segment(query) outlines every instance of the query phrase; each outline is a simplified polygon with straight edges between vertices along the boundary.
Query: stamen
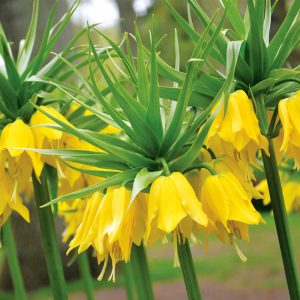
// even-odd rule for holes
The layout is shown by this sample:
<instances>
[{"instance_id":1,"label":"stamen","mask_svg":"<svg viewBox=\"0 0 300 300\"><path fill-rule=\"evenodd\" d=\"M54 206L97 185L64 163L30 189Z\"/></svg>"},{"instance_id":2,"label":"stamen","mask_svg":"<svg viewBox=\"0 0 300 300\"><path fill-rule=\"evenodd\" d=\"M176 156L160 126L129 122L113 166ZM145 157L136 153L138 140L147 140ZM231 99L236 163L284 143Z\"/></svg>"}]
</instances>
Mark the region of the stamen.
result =
<instances>
[{"instance_id":1,"label":"stamen","mask_svg":"<svg viewBox=\"0 0 300 300\"><path fill-rule=\"evenodd\" d=\"M116 266L116 262L113 258L112 263L112 270L109 278L108 279L109 282L112 278L113 283L114 281L115 283L115 274Z\"/></svg>"},{"instance_id":2,"label":"stamen","mask_svg":"<svg viewBox=\"0 0 300 300\"><path fill-rule=\"evenodd\" d=\"M177 232L175 231L173 231L173 243L174 257L174 261L173 266L176 267L180 267L180 264L178 255L178 251L177 246L178 248L177 239Z\"/></svg>"},{"instance_id":3,"label":"stamen","mask_svg":"<svg viewBox=\"0 0 300 300\"><path fill-rule=\"evenodd\" d=\"M15 180L14 185L13 192L11 198L12 201L16 202L17 196L17 190L18 184L17 180Z\"/></svg>"},{"instance_id":4,"label":"stamen","mask_svg":"<svg viewBox=\"0 0 300 300\"><path fill-rule=\"evenodd\" d=\"M65 179L66 177L62 170L58 161L56 159L56 166L59 178L60 178L63 179L61 178Z\"/></svg>"},{"instance_id":5,"label":"stamen","mask_svg":"<svg viewBox=\"0 0 300 300\"><path fill-rule=\"evenodd\" d=\"M232 243L238 255L242 262L247 262L247 257L242 253L241 249L240 249L235 241L236 240L232 240Z\"/></svg>"},{"instance_id":6,"label":"stamen","mask_svg":"<svg viewBox=\"0 0 300 300\"><path fill-rule=\"evenodd\" d=\"M107 267L108 261L108 256L106 256L104 262L101 273L100 274L97 279L99 281L101 281L103 278Z\"/></svg>"}]
</instances>

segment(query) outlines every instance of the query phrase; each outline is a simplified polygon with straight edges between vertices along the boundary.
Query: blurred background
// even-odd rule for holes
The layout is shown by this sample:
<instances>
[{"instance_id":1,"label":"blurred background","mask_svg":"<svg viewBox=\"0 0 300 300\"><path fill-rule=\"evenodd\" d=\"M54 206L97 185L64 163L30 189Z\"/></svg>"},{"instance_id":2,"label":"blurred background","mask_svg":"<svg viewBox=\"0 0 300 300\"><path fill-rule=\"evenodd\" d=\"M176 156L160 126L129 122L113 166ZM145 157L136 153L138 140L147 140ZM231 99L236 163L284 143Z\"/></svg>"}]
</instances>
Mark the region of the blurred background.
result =
<instances>
[{"instance_id":1,"label":"blurred background","mask_svg":"<svg viewBox=\"0 0 300 300\"><path fill-rule=\"evenodd\" d=\"M204 299L282 299L289 299L273 219L270 211L266 210L263 214L267 224L251 228L251 241L247 243L240 243L240 247L248 259L247 263L242 263L232 247L222 245L216 238L211 238L208 249L203 245L195 245L192 249ZM133 22L136 20L143 39L146 44L149 39L149 30L153 13L156 19L159 37L164 37L158 48L160 52L161 57L169 63L174 65L174 27L178 29L178 33L181 57L181 69L185 68L184 62L189 58L193 47L192 42L184 32L179 29L175 21L161 0L82 0L72 19L72 23L64 33L55 51L59 52L78 30L89 24L100 23L97 28L116 41L120 41L123 32L134 33ZM13 223L17 245L26 287L31 293L30 299L51 299L47 274L41 246L38 225L35 220L35 207L31 201L32 220L31 224L25 224L18 216L14 216ZM173 269L173 245L158 245L148 250L150 270L154 284L156 299L187 299L184 288L180 269ZM0 0L0 20L9 40L13 41L13 51L17 51L19 41L25 36L31 16L32 0ZM82 285L76 264L70 264L71 257L66 257L65 253L67 246L62 244L61 251L65 266L65 272L70 292L70 299L85 299L82 291ZM125 293L121 285L123 281L121 266L115 286L110 282L94 283L97 290L97 299L125 299ZM0 299L13 299L11 291L11 281L3 252L0 248ZM300 218L296 214L289 217L298 266L300 262ZM274 14L272 32L276 32L277 27L282 21L289 7L289 0L279 0L277 9ZM42 36L47 16L54 2L53 0L40 0L39 36ZM218 0L200 0L200 5L204 7L208 14L212 15L220 5ZM186 1L169 0L181 15L187 17ZM60 18L72 3L72 0L58 0ZM91 254L90 261L95 279L100 269ZM299 50L290 59L289 64L298 65L300 61ZM58 239L60 239L63 228L62 221L57 219ZM241 10L244 6L244 1L240 0ZM199 24L194 24L201 31ZM98 39L97 43L104 43ZM256 205L260 206L259 200Z\"/></svg>"}]
</instances>

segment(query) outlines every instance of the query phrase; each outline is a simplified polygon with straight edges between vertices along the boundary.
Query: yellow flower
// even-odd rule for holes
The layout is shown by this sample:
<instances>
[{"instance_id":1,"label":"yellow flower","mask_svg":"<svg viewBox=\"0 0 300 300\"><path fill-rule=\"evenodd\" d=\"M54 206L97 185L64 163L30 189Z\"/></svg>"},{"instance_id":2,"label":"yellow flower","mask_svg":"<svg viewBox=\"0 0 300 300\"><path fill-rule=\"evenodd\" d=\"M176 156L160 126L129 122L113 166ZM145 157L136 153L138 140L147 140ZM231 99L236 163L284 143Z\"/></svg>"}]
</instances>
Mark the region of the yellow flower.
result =
<instances>
[{"instance_id":1,"label":"yellow flower","mask_svg":"<svg viewBox=\"0 0 300 300\"><path fill-rule=\"evenodd\" d=\"M103 130L102 128L101 132L103 134L113 134L120 133L121 131L120 129L111 125L106 126Z\"/></svg>"},{"instance_id":2,"label":"yellow flower","mask_svg":"<svg viewBox=\"0 0 300 300\"><path fill-rule=\"evenodd\" d=\"M243 90L239 90L231 94L230 94L226 109L223 104L218 114L217 113L207 137L208 146L210 146L210 139L217 135L225 142L232 144L236 151L241 152L247 149L251 149L251 152L256 151L261 148L268 152L268 144L267 140L260 132L258 120L255 114L251 101ZM219 103L214 107L214 111L219 107Z\"/></svg>"},{"instance_id":3,"label":"yellow flower","mask_svg":"<svg viewBox=\"0 0 300 300\"><path fill-rule=\"evenodd\" d=\"M207 216L203 211L201 202L198 200L192 187L184 175L178 172L174 172L169 176L161 176L153 182L150 191L147 224L147 243L151 244L158 240L160 240L167 234L176 231L175 234L180 233L185 237L189 237L193 223L206 227L207 223Z\"/></svg>"},{"instance_id":4,"label":"yellow flower","mask_svg":"<svg viewBox=\"0 0 300 300\"><path fill-rule=\"evenodd\" d=\"M12 211L16 211L20 215L28 222L30 222L29 212L27 208L23 203L22 199L19 194L17 188L16 184L13 178L7 173L3 173L0 177L0 188L1 192L0 211L0 226L2 226L10 215Z\"/></svg>"},{"instance_id":5,"label":"yellow flower","mask_svg":"<svg viewBox=\"0 0 300 300\"><path fill-rule=\"evenodd\" d=\"M95 249L98 261L98 263L104 261L104 265L101 274L98 276L100 281L103 276L110 256L113 268L110 278L115 279L115 265L121 260L127 262L130 258L132 243L139 245L141 244L146 228L147 197L143 194L139 194L130 206L130 191L124 187L112 187L107 189L107 193L103 196L99 193L95 193L88 201L81 223L73 239L70 243L70 247L68 252L77 247L79 254L91 246Z\"/></svg>"},{"instance_id":6,"label":"yellow flower","mask_svg":"<svg viewBox=\"0 0 300 300\"><path fill-rule=\"evenodd\" d=\"M201 200L203 205L203 209L212 223L210 226L211 231L215 231L217 235L224 241L229 241L234 244L234 237L238 237L240 239L248 240L248 234L247 225L263 222L261 215L256 211L251 202L252 194L245 190L234 175L228 172L221 174L207 176L201 188Z\"/></svg>"},{"instance_id":7,"label":"yellow flower","mask_svg":"<svg viewBox=\"0 0 300 300\"><path fill-rule=\"evenodd\" d=\"M225 155L219 159L216 159L212 160L212 165L216 172L221 174L229 172L230 173L234 175L245 190L251 193L252 197L256 199L261 199L262 196L257 189L253 186L252 179L255 176L251 177L247 176L247 173L245 173L245 169L242 169L240 165L231 157L227 155Z\"/></svg>"},{"instance_id":8,"label":"yellow flower","mask_svg":"<svg viewBox=\"0 0 300 300\"><path fill-rule=\"evenodd\" d=\"M287 213L291 213L294 209L300 213L300 186L299 181L287 180L281 177L282 188L284 200ZM267 205L271 202L268 185L266 179L264 179L257 185L257 189L263 194L262 200L263 198L263 205Z\"/></svg>"},{"instance_id":9,"label":"yellow flower","mask_svg":"<svg viewBox=\"0 0 300 300\"><path fill-rule=\"evenodd\" d=\"M289 98L284 99L279 102L278 109L279 116L282 124L284 136L283 137L283 141L281 146L280 151L287 154L287 156L295 159L298 167L299 167L300 163L300 125L299 121L300 115L300 90L295 95Z\"/></svg>"},{"instance_id":10,"label":"yellow flower","mask_svg":"<svg viewBox=\"0 0 300 300\"><path fill-rule=\"evenodd\" d=\"M87 199L83 199L79 198L72 201L66 202L60 202L58 205L58 214L64 218L65 229L62 235L63 237L63 242L67 242L72 235L73 237L82 220L87 201Z\"/></svg>"},{"instance_id":11,"label":"yellow flower","mask_svg":"<svg viewBox=\"0 0 300 300\"><path fill-rule=\"evenodd\" d=\"M12 123L11 123L4 127L1 134L0 143L0 148L3 151L8 151L9 156L6 158L10 161L16 161L18 165L16 172L23 171L27 168L31 171L31 167L33 167L35 171L37 177L39 177L43 166L43 164L36 153L16 148L36 148L36 144L34 136L31 128L20 119L18 119ZM28 166L28 161L27 157L29 157L31 161Z\"/></svg>"},{"instance_id":12,"label":"yellow flower","mask_svg":"<svg viewBox=\"0 0 300 300\"><path fill-rule=\"evenodd\" d=\"M30 122L31 127L32 125L33 132L39 148L43 148L42 146L45 139L49 140L47 141L52 141L59 140L62 138L63 132L59 130L53 128L49 128L41 125L57 125L53 120L49 118L44 114L41 111L37 110L32 116ZM71 125L67 120L66 118L53 108L48 106L40 106L40 109L60 120L68 124L69 125Z\"/></svg>"}]
</instances>

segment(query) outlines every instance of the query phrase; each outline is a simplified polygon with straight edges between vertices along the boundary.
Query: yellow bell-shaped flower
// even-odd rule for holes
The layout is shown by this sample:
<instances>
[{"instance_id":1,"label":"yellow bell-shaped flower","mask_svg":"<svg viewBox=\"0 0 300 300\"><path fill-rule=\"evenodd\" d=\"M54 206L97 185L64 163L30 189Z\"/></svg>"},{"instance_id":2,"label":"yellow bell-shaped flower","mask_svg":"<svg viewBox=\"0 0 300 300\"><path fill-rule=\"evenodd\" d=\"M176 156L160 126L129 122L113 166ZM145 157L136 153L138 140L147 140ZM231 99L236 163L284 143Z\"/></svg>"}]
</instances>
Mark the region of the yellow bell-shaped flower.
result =
<instances>
[{"instance_id":1,"label":"yellow bell-shaped flower","mask_svg":"<svg viewBox=\"0 0 300 300\"><path fill-rule=\"evenodd\" d=\"M225 104L221 106L221 108L218 112L213 122L207 137L208 146L210 146L210 139L217 135L225 142L232 144L236 151L241 152L248 148L253 148L255 151L261 148L268 152L268 144L267 140L260 132L258 120L255 114L251 101L243 90L239 90L229 95L227 106L225 109ZM219 102L213 110L214 111L219 108Z\"/></svg>"},{"instance_id":2,"label":"yellow bell-shaped flower","mask_svg":"<svg viewBox=\"0 0 300 300\"><path fill-rule=\"evenodd\" d=\"M42 169L43 165L37 153L31 151L27 151L20 148L36 148L35 139L31 128L20 119L18 119L4 127L1 134L0 143L0 149L8 151L9 155L8 159L13 158L17 162L21 162L17 167L24 171L26 168L30 171L33 166L37 177L39 177ZM28 160L24 159L24 156L28 156L32 162L28 164ZM25 165L21 163L25 162Z\"/></svg>"},{"instance_id":3,"label":"yellow bell-shaped flower","mask_svg":"<svg viewBox=\"0 0 300 300\"><path fill-rule=\"evenodd\" d=\"M282 124L284 136L283 134L283 141L281 146L280 151L284 153L288 156L296 160L297 167L300 167L300 125L299 121L300 117L300 90L294 96L281 100L278 105L278 111L280 119Z\"/></svg>"},{"instance_id":4,"label":"yellow bell-shaped flower","mask_svg":"<svg viewBox=\"0 0 300 300\"><path fill-rule=\"evenodd\" d=\"M281 181L284 200L285 206L287 213L291 213L294 210L300 213L300 186L299 181L291 180L283 178L282 173L281 176ZM271 201L268 185L266 179L264 179L257 185L257 189L262 193L263 197L262 197L264 205L268 205Z\"/></svg>"},{"instance_id":5,"label":"yellow bell-shaped flower","mask_svg":"<svg viewBox=\"0 0 300 300\"><path fill-rule=\"evenodd\" d=\"M12 211L14 211L21 215L25 221L30 222L29 212L27 207L23 203L23 201L18 192L16 181L7 173L3 173L5 174L0 175L0 188L1 192L0 211L0 226L2 226L10 215Z\"/></svg>"},{"instance_id":6,"label":"yellow bell-shaped flower","mask_svg":"<svg viewBox=\"0 0 300 300\"><path fill-rule=\"evenodd\" d=\"M252 197L251 193L245 190L234 175L228 172L221 174L207 176L201 188L201 201L203 205L203 209L213 223L213 225L217 228L219 233L224 232L230 238L233 234L239 238L247 240L248 238L248 234L245 225L258 224L263 221L261 215L256 211L251 202Z\"/></svg>"},{"instance_id":7,"label":"yellow bell-shaped flower","mask_svg":"<svg viewBox=\"0 0 300 300\"><path fill-rule=\"evenodd\" d=\"M170 233L176 229L184 236L188 237L190 230L187 233L185 229L191 227L186 225L192 221L197 224L206 227L208 222L206 214L203 211L201 202L198 199L191 185L183 174L175 172L168 176L161 176L153 182L150 191L147 224L147 231L146 236L148 244L151 244L158 240L161 240L166 234Z\"/></svg>"},{"instance_id":8,"label":"yellow bell-shaped flower","mask_svg":"<svg viewBox=\"0 0 300 300\"><path fill-rule=\"evenodd\" d=\"M99 280L103 277L109 257L111 258L113 269L110 278L115 279L115 265L121 260L127 262L130 258L132 243L140 245L146 230L146 223L147 207L148 203L147 196L143 194L139 194L130 205L130 191L124 187L109 187L104 197L101 193L96 193L89 199L83 215L82 221L70 245L68 252L77 247L79 254L91 246L95 249L98 261L98 263L104 261L104 265L100 275Z\"/></svg>"}]
</instances>

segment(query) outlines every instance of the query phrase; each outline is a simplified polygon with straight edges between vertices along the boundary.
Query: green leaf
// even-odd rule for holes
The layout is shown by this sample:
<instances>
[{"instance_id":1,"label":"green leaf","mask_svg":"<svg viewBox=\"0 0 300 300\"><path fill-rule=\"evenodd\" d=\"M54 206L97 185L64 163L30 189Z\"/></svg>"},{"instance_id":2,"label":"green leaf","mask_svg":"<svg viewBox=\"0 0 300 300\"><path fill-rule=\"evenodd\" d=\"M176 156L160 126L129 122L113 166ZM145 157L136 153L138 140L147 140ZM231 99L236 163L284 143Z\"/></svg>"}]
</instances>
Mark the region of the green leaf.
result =
<instances>
[{"instance_id":1,"label":"green leaf","mask_svg":"<svg viewBox=\"0 0 300 300\"><path fill-rule=\"evenodd\" d=\"M163 0L164 4L165 3L169 10L185 32L191 37L194 42L195 40L195 42L199 40L200 36L192 27L188 22L184 20L184 19L174 8L167 0Z\"/></svg>"},{"instance_id":2,"label":"green leaf","mask_svg":"<svg viewBox=\"0 0 300 300\"><path fill-rule=\"evenodd\" d=\"M158 177L163 173L163 170L151 172L146 168L144 168L138 172L134 180L132 190L129 207L131 205L138 194L139 193L146 188Z\"/></svg>"},{"instance_id":3,"label":"green leaf","mask_svg":"<svg viewBox=\"0 0 300 300\"><path fill-rule=\"evenodd\" d=\"M164 137L160 150L160 155L164 155L166 151L170 148L173 142L177 139L180 132L186 111L187 106L189 102L192 93L193 85L193 80L195 69L195 65L194 60L189 61L186 75L178 100L174 115L169 127ZM209 54L220 31L225 17L224 13L223 17L211 38L203 50L201 58L205 58ZM212 28L214 19L212 19L205 31L197 43L195 47L192 55L192 59L198 59L207 34Z\"/></svg>"},{"instance_id":4,"label":"green leaf","mask_svg":"<svg viewBox=\"0 0 300 300\"><path fill-rule=\"evenodd\" d=\"M266 1L265 8L265 15L263 29L263 36L264 42L267 47L269 46L270 33L272 17L272 11L271 0L264 0Z\"/></svg>"},{"instance_id":5,"label":"green leaf","mask_svg":"<svg viewBox=\"0 0 300 300\"><path fill-rule=\"evenodd\" d=\"M150 61L151 71L150 90L150 94L148 104L146 115L147 122L157 136L160 141L162 140L163 132L162 122L161 118L160 109L160 102L158 84L157 68L156 55L156 34L155 21L153 16L152 24L151 39L151 57Z\"/></svg>"},{"instance_id":6,"label":"green leaf","mask_svg":"<svg viewBox=\"0 0 300 300\"><path fill-rule=\"evenodd\" d=\"M0 93L4 108L3 113L9 117L10 117L15 120L18 107L18 100L17 95L14 89L11 85L9 81L0 73Z\"/></svg>"},{"instance_id":7,"label":"green leaf","mask_svg":"<svg viewBox=\"0 0 300 300\"><path fill-rule=\"evenodd\" d=\"M137 78L136 77L134 68L129 60L128 60L123 52L118 45L114 43L114 42L101 32L95 28L93 29L106 40L109 44L116 52L119 57L122 61L127 71L130 76L131 80L135 83L137 82ZM119 43L122 44L122 43L123 42Z\"/></svg>"},{"instance_id":8,"label":"green leaf","mask_svg":"<svg viewBox=\"0 0 300 300\"><path fill-rule=\"evenodd\" d=\"M141 41L140 33L136 24L135 22L135 29L137 48L137 67L138 71L137 86L138 98L141 103L146 107L147 107L149 100L149 91L148 72L146 68L146 63L144 55L142 40Z\"/></svg>"},{"instance_id":9,"label":"green leaf","mask_svg":"<svg viewBox=\"0 0 300 300\"><path fill-rule=\"evenodd\" d=\"M264 77L266 71L265 69L267 62L268 57L267 55L266 46L264 42L262 28L260 28L260 24L258 20L259 17L256 11L252 0L247 0L249 12L250 22L250 28L249 37L247 41L247 45L249 52L251 69L253 70L253 75L252 84L261 81Z\"/></svg>"},{"instance_id":10,"label":"green leaf","mask_svg":"<svg viewBox=\"0 0 300 300\"><path fill-rule=\"evenodd\" d=\"M77 167L72 164L68 163L65 161L62 162L70 168L81 173L83 173L95 176L102 178L105 178L110 177L114 175L118 174L121 172L110 170L103 170L87 169L83 167Z\"/></svg>"},{"instance_id":11,"label":"green leaf","mask_svg":"<svg viewBox=\"0 0 300 300\"><path fill-rule=\"evenodd\" d=\"M7 75L9 81L11 86L16 90L20 89L21 82L20 77L17 70L13 57L11 55L10 50L5 39L2 34L1 36L0 34L0 42L2 49L2 57L4 61Z\"/></svg>"},{"instance_id":12,"label":"green leaf","mask_svg":"<svg viewBox=\"0 0 300 300\"><path fill-rule=\"evenodd\" d=\"M18 55L17 60L17 67L19 74L23 73L27 67L32 53L35 41L36 34L38 21L39 4L39 0L34 0L33 5L32 17L30 23L25 40L22 40L20 43Z\"/></svg>"},{"instance_id":13,"label":"green leaf","mask_svg":"<svg viewBox=\"0 0 300 300\"><path fill-rule=\"evenodd\" d=\"M185 145L187 141L189 141L193 135L195 135L200 127L202 126L210 112L221 98L221 97L225 95L225 99L226 101L226 96L231 90L234 78L236 65L237 65L237 61L238 53L235 54L236 48L228 45L228 52L232 52L232 54L227 54L232 57L231 67L228 75L225 81L220 89L211 102L209 106L201 113L199 117L197 117L190 127L191 128L187 128L181 136L179 136L174 145L169 150L167 157L168 161L173 161L171 160L176 159L178 154Z\"/></svg>"},{"instance_id":14,"label":"green leaf","mask_svg":"<svg viewBox=\"0 0 300 300\"><path fill-rule=\"evenodd\" d=\"M183 19L174 8L167 0L163 0L174 17L179 24L182 28L192 40L196 43L200 38L200 36L189 23ZM211 51L211 55L218 61L222 63L224 63L224 56L220 55L219 51L214 48ZM207 18L207 23L205 23L205 28L209 25L210 21L208 17ZM195 9L194 3L189 3L189 11L190 9L190 5L192 5L192 8Z\"/></svg>"},{"instance_id":15,"label":"green leaf","mask_svg":"<svg viewBox=\"0 0 300 300\"><path fill-rule=\"evenodd\" d=\"M239 35L240 39L245 39L246 35L246 31L243 18L242 17L239 11L239 9L237 3L237 2L230 0L220 0L224 7L227 6L228 12L228 19L235 31Z\"/></svg>"},{"instance_id":16,"label":"green leaf","mask_svg":"<svg viewBox=\"0 0 300 300\"><path fill-rule=\"evenodd\" d=\"M68 124L58 119L52 115L48 113L38 106L34 105L35 108L39 110L56 123L61 126L61 129L65 131L70 134L74 135L79 138L109 153L113 156L122 159L125 163L129 163L134 167L140 167L138 166L147 167L152 167L155 163L155 162L137 153L121 148L112 146L112 145L104 141L102 141L90 135L84 134L79 130ZM46 127L54 128L59 130L60 128L55 126L47 125Z\"/></svg>"},{"instance_id":17,"label":"green leaf","mask_svg":"<svg viewBox=\"0 0 300 300\"><path fill-rule=\"evenodd\" d=\"M44 33L40 48L37 54L23 74L22 75L22 79L26 78L28 74L36 74L47 59L53 48L57 42L57 41L68 24L73 14L77 8L79 4L79 0L76 0L71 7L61 18L53 27L53 24L57 7L55 3L50 12ZM62 56L68 52L85 30L79 32L71 41L65 48L61 54Z\"/></svg>"},{"instance_id":18,"label":"green leaf","mask_svg":"<svg viewBox=\"0 0 300 300\"><path fill-rule=\"evenodd\" d=\"M269 70L276 69L282 67L292 52L299 45L300 39L300 20L297 20L286 35L282 42L282 44L276 55L275 60L273 57L273 62L269 69Z\"/></svg>"},{"instance_id":19,"label":"green leaf","mask_svg":"<svg viewBox=\"0 0 300 300\"><path fill-rule=\"evenodd\" d=\"M22 148L22 150L36 152L44 155L55 156L59 156L62 160L67 161L73 162L81 164L88 166L107 169L109 168L113 170L120 171L126 171L130 167L121 160L117 159L111 155L107 153L91 151L83 150L68 150L64 149L60 150L54 149L42 149L26 148Z\"/></svg>"},{"instance_id":20,"label":"green leaf","mask_svg":"<svg viewBox=\"0 0 300 300\"><path fill-rule=\"evenodd\" d=\"M127 116L129 121L130 122L135 133L136 139L142 147L152 155L156 154L158 147L158 140L152 129L148 124L141 114L145 108L137 101L128 94L124 96L124 90L117 81L112 81L105 69L101 61L96 57L97 53L91 39L90 33L88 31L89 41L90 45L98 66L104 78L111 90L115 100L116 100L124 112Z\"/></svg>"},{"instance_id":21,"label":"green leaf","mask_svg":"<svg viewBox=\"0 0 300 300\"><path fill-rule=\"evenodd\" d=\"M193 91L190 97L189 105L191 106L195 106L201 108L206 108L209 104L211 101L211 96L208 96L195 91ZM159 92L161 98L173 100L177 101L179 97L181 90L181 88L167 87L160 87ZM219 85L219 81L217 86L218 87Z\"/></svg>"},{"instance_id":22,"label":"green leaf","mask_svg":"<svg viewBox=\"0 0 300 300\"><path fill-rule=\"evenodd\" d=\"M275 35L270 44L268 48L268 55L271 61L277 54L278 51L282 45L283 42L287 34L292 27L293 24L297 18L299 14L300 8L300 1L298 0L294 0L290 8L289 9L287 14L282 24Z\"/></svg>"},{"instance_id":23,"label":"green leaf","mask_svg":"<svg viewBox=\"0 0 300 300\"><path fill-rule=\"evenodd\" d=\"M205 123L197 137L190 148L177 160L172 164L170 166L171 172L174 171L180 171L182 172L190 166L199 155L201 148L202 148L205 141L207 135L214 119L216 114L216 111L215 113L210 116L210 117Z\"/></svg>"},{"instance_id":24,"label":"green leaf","mask_svg":"<svg viewBox=\"0 0 300 300\"><path fill-rule=\"evenodd\" d=\"M131 169L127 171L114 175L99 183L89 186L85 188L56 198L41 207L46 207L63 201L67 201L72 200L78 198L84 198L89 196L93 193L97 191L102 191L107 188L111 186L121 185L122 183L130 181L133 181L136 175L139 171L141 169L135 168L137 169Z\"/></svg>"}]
</instances>

